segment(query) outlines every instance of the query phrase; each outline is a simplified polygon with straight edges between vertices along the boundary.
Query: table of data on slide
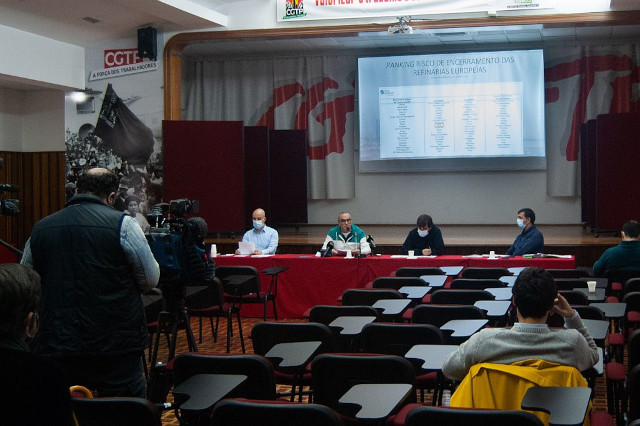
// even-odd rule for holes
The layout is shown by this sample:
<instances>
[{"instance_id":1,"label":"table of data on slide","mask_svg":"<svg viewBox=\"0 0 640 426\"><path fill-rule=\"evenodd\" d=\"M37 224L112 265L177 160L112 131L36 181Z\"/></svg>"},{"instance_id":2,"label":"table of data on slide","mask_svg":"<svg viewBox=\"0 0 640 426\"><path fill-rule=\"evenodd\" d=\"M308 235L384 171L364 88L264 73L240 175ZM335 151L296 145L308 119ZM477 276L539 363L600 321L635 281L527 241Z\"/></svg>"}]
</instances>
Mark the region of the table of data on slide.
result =
<instances>
[{"instance_id":1,"label":"table of data on slide","mask_svg":"<svg viewBox=\"0 0 640 426\"><path fill-rule=\"evenodd\" d=\"M523 154L523 88L521 82L477 84L453 84L422 86L381 87L379 91L380 129L380 139L388 142L381 145L380 158L395 158L408 157L415 158L428 157L433 158L459 156L491 156L500 155L517 156Z\"/></svg>"}]
</instances>

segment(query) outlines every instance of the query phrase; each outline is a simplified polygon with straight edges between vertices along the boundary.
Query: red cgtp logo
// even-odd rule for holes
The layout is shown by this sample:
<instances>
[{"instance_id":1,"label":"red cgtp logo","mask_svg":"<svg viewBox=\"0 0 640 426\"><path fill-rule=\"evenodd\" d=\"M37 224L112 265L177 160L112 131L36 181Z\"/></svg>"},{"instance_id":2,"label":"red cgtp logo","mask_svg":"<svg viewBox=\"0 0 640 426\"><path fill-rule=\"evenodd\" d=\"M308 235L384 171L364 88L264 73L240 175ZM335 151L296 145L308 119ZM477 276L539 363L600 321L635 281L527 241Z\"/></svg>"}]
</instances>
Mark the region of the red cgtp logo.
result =
<instances>
[{"instance_id":1,"label":"red cgtp logo","mask_svg":"<svg viewBox=\"0 0 640 426\"><path fill-rule=\"evenodd\" d=\"M138 56L138 48L133 48L131 49L124 49L104 50L104 68L108 68L120 66L133 64L143 62L143 59Z\"/></svg>"}]
</instances>

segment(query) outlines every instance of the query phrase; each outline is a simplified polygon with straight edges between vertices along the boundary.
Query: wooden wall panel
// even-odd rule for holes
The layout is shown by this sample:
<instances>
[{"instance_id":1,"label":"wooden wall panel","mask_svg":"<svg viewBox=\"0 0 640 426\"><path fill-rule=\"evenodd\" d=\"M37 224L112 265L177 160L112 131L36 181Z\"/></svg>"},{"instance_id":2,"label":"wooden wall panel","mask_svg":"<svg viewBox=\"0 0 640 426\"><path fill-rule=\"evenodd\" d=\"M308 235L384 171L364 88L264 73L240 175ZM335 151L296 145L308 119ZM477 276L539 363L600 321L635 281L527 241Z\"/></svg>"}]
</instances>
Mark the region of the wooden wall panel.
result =
<instances>
[{"instance_id":1,"label":"wooden wall panel","mask_svg":"<svg viewBox=\"0 0 640 426\"><path fill-rule=\"evenodd\" d=\"M64 207L65 199L65 152L36 152L30 153L8 152L0 152L0 158L4 159L3 166L0 170L0 182L19 186L19 191L15 193L2 194L2 198L17 198L20 202L20 214L14 217L10 216L0 216L0 239L22 250L34 224L40 219L57 211Z\"/></svg>"}]
</instances>

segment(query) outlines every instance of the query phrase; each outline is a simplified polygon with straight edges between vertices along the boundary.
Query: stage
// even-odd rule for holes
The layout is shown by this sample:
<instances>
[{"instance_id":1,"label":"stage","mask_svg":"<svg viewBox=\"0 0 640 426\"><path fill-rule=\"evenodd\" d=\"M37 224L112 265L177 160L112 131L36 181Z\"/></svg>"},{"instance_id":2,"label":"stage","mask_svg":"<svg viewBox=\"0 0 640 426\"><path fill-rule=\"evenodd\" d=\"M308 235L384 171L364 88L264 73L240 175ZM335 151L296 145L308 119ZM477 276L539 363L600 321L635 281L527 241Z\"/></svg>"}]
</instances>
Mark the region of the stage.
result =
<instances>
[{"instance_id":1,"label":"stage","mask_svg":"<svg viewBox=\"0 0 640 426\"><path fill-rule=\"evenodd\" d=\"M556 254L575 254L576 267L591 267L606 249L618 244L620 240L619 236L612 233L595 237L589 228L584 229L582 225L538 225L538 229L543 233L545 240L545 253ZM446 254L452 255L485 254L492 250L499 254L506 252L520 231L514 221L514 225L438 225L442 232L446 248ZM276 226L279 233L278 254L313 254L321 247L329 228L336 225L304 225ZM373 237L376 245L375 252L383 254L399 254L401 246L408 233L415 225L376 225L356 224ZM211 234L205 240L208 248L211 243L215 243L219 253L233 253L242 237L242 233Z\"/></svg>"}]
</instances>

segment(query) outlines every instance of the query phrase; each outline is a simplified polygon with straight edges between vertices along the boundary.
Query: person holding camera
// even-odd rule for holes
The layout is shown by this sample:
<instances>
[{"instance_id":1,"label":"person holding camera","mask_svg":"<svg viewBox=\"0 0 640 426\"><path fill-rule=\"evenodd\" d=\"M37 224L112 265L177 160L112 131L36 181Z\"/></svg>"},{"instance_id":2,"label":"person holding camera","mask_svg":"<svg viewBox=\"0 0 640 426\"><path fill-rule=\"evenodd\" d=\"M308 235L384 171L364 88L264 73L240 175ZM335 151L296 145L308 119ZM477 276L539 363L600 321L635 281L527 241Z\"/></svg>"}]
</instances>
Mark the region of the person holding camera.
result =
<instances>
[{"instance_id":1,"label":"person holding camera","mask_svg":"<svg viewBox=\"0 0 640 426\"><path fill-rule=\"evenodd\" d=\"M99 396L128 396L145 397L146 391L141 356L149 343L143 304L140 294L149 291L157 285L160 274L159 266L136 219L112 208L118 186L118 178L105 168L94 168L85 171L77 181L77 194L66 204L65 208L37 222L26 245L21 263L36 270L42 278L43 297L40 331L35 342L35 353L50 355L65 371L70 383L83 385L97 392Z\"/></svg>"}]
</instances>

